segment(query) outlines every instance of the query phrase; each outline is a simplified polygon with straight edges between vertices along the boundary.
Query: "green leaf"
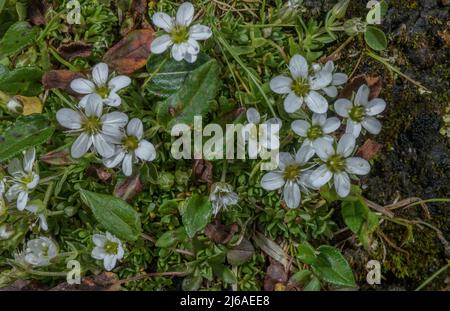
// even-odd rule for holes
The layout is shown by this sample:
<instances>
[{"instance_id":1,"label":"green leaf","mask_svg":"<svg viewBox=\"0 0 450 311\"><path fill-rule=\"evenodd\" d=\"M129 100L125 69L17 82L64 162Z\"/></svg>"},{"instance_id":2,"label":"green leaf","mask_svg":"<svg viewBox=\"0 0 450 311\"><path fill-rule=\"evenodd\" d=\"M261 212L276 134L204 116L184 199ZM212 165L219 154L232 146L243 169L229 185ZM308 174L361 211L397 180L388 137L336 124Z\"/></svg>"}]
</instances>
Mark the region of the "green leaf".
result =
<instances>
[{"instance_id":1,"label":"green leaf","mask_svg":"<svg viewBox=\"0 0 450 311\"><path fill-rule=\"evenodd\" d=\"M11 95L36 96L40 94L43 90L41 82L42 74L43 74L41 70L35 67L21 67L5 73L0 76L0 90Z\"/></svg>"},{"instance_id":2,"label":"green leaf","mask_svg":"<svg viewBox=\"0 0 450 311\"><path fill-rule=\"evenodd\" d=\"M34 42L39 31L38 27L32 27L28 22L20 21L10 26L3 37L0 41L0 60L8 56L15 54Z\"/></svg>"},{"instance_id":3,"label":"green leaf","mask_svg":"<svg viewBox=\"0 0 450 311\"><path fill-rule=\"evenodd\" d=\"M321 187L319 191L321 196L329 203L335 202L336 201L340 199L336 192L334 187L330 187L328 184Z\"/></svg>"},{"instance_id":4,"label":"green leaf","mask_svg":"<svg viewBox=\"0 0 450 311\"><path fill-rule=\"evenodd\" d=\"M367 205L359 199L351 199L349 200L345 200L342 204L341 209L341 213L344 221L351 231L357 234L360 232L362 225L365 221L367 217L369 211Z\"/></svg>"},{"instance_id":5,"label":"green leaf","mask_svg":"<svg viewBox=\"0 0 450 311\"><path fill-rule=\"evenodd\" d=\"M179 62L172 59L166 60L164 58L165 56L154 54L151 55L147 64L147 71L153 76L149 83L146 85L145 90L150 94L162 98L166 98L178 91L183 85L183 84L190 73L208 61L211 58L205 54L201 53L195 63Z\"/></svg>"},{"instance_id":6,"label":"green leaf","mask_svg":"<svg viewBox=\"0 0 450 311\"><path fill-rule=\"evenodd\" d=\"M289 282L295 284L295 285L304 286L305 283L310 279L311 275L311 271L307 270L299 270L290 277Z\"/></svg>"},{"instance_id":7,"label":"green leaf","mask_svg":"<svg viewBox=\"0 0 450 311\"><path fill-rule=\"evenodd\" d=\"M321 288L319 279L316 277L312 277L310 281L303 289L305 291L320 291Z\"/></svg>"},{"instance_id":8,"label":"green leaf","mask_svg":"<svg viewBox=\"0 0 450 311\"><path fill-rule=\"evenodd\" d=\"M335 248L331 246L323 245L318 248L319 254L316 261L311 265L316 275L322 280L332 284L341 286L350 287L356 287L354 276L352 271L348 263L341 253Z\"/></svg>"},{"instance_id":9,"label":"green leaf","mask_svg":"<svg viewBox=\"0 0 450 311\"><path fill-rule=\"evenodd\" d=\"M184 228L185 227L181 227L175 230L169 231L168 231L162 234L155 243L156 247L162 248L166 248L174 246L177 243L186 239L186 232Z\"/></svg>"},{"instance_id":10,"label":"green leaf","mask_svg":"<svg viewBox=\"0 0 450 311\"><path fill-rule=\"evenodd\" d=\"M367 26L366 31L364 36L366 42L369 46L371 48L376 51L380 51L386 49L387 47L387 40L386 36L382 30L376 27L372 26Z\"/></svg>"},{"instance_id":11,"label":"green leaf","mask_svg":"<svg viewBox=\"0 0 450 311\"><path fill-rule=\"evenodd\" d=\"M232 284L236 283L236 277L232 271L229 268L222 264L214 264L212 265L214 274L224 282L227 283Z\"/></svg>"},{"instance_id":12,"label":"green leaf","mask_svg":"<svg viewBox=\"0 0 450 311\"><path fill-rule=\"evenodd\" d=\"M203 279L204 278L200 275L191 275L189 276L188 276L183 279L182 286L183 291L195 291L199 289L202 283Z\"/></svg>"},{"instance_id":13,"label":"green leaf","mask_svg":"<svg viewBox=\"0 0 450 311\"><path fill-rule=\"evenodd\" d=\"M194 194L187 203L187 207L183 214L182 219L184 225L189 238L192 238L199 231L205 228L205 227L210 221L212 213L212 209L211 204L208 197Z\"/></svg>"},{"instance_id":14,"label":"green leaf","mask_svg":"<svg viewBox=\"0 0 450 311\"><path fill-rule=\"evenodd\" d=\"M298 256L299 260L307 264L311 264L315 262L316 261L316 257L315 250L311 245L307 243L303 243L298 246Z\"/></svg>"},{"instance_id":15,"label":"green leaf","mask_svg":"<svg viewBox=\"0 0 450 311\"><path fill-rule=\"evenodd\" d=\"M48 116L40 114L34 114L27 116L23 116L17 119L15 123L9 127L2 133L0 135L0 162L7 160L15 156L24 150L44 143L52 136L54 129L48 120Z\"/></svg>"},{"instance_id":16,"label":"green leaf","mask_svg":"<svg viewBox=\"0 0 450 311\"><path fill-rule=\"evenodd\" d=\"M141 223L139 215L132 207L123 200L110 195L100 194L81 189L80 194L83 201L87 206L89 206L96 220L107 230L121 239L128 241L133 241L137 240L141 232Z\"/></svg>"},{"instance_id":17,"label":"green leaf","mask_svg":"<svg viewBox=\"0 0 450 311\"><path fill-rule=\"evenodd\" d=\"M180 123L184 123L191 126L193 125L194 116L202 116L211 110L211 101L216 96L219 84L219 67L216 60L210 60L190 73L186 79L184 84L179 90L164 101L159 103L157 107L157 118L160 124L167 126L167 129L171 129L174 124Z\"/></svg>"},{"instance_id":18,"label":"green leaf","mask_svg":"<svg viewBox=\"0 0 450 311\"><path fill-rule=\"evenodd\" d=\"M6 2L6 0L0 0L0 15Z\"/></svg>"}]
</instances>

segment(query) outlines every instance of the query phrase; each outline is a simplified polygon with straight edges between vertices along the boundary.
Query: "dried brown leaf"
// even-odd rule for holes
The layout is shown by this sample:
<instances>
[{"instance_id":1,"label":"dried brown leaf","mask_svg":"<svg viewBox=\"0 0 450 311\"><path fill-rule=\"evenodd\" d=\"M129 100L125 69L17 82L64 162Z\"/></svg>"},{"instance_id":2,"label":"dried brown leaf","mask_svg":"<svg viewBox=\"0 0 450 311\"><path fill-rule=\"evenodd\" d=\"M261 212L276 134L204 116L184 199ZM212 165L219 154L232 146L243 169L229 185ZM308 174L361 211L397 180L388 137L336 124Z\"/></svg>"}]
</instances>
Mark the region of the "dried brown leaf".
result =
<instances>
[{"instance_id":1,"label":"dried brown leaf","mask_svg":"<svg viewBox=\"0 0 450 311\"><path fill-rule=\"evenodd\" d=\"M27 10L28 12L28 17L33 25L43 25L46 23L45 18L48 6L47 1L43 0L30 0Z\"/></svg>"},{"instance_id":2,"label":"dried brown leaf","mask_svg":"<svg viewBox=\"0 0 450 311\"><path fill-rule=\"evenodd\" d=\"M69 61L77 57L85 58L91 56L92 52L92 45L84 43L85 42L73 42L59 46L58 51L64 59L69 60Z\"/></svg>"},{"instance_id":3,"label":"dried brown leaf","mask_svg":"<svg viewBox=\"0 0 450 311\"><path fill-rule=\"evenodd\" d=\"M43 85L46 90L55 88L62 89L72 95L77 96L75 95L79 95L73 91L70 87L71 81L77 78L82 78L86 77L81 73L75 72L68 70L50 70L43 75L42 82Z\"/></svg>"},{"instance_id":4,"label":"dried brown leaf","mask_svg":"<svg viewBox=\"0 0 450 311\"><path fill-rule=\"evenodd\" d=\"M206 160L202 159L194 159L193 162L193 175L196 181L205 182L207 182L210 186L213 182L213 167L212 163Z\"/></svg>"},{"instance_id":5,"label":"dried brown leaf","mask_svg":"<svg viewBox=\"0 0 450 311\"><path fill-rule=\"evenodd\" d=\"M111 272L103 272L102 274L87 277L82 279L80 284L75 284L71 285L66 282L60 284L49 290L52 291L116 291L120 289L120 285L117 275Z\"/></svg>"},{"instance_id":6,"label":"dried brown leaf","mask_svg":"<svg viewBox=\"0 0 450 311\"><path fill-rule=\"evenodd\" d=\"M106 183L111 181L112 177L111 173L104 167L100 167L92 165L93 166L88 167L87 171L87 175L91 177L97 178L98 180L103 182Z\"/></svg>"},{"instance_id":7,"label":"dried brown leaf","mask_svg":"<svg viewBox=\"0 0 450 311\"><path fill-rule=\"evenodd\" d=\"M382 79L378 76L371 76L364 74L362 74L351 79L351 80L344 88L338 96L338 98L346 98L350 99L353 93L356 93L360 86L364 84L367 84L370 90L369 99L372 99L378 97L382 89Z\"/></svg>"},{"instance_id":8,"label":"dried brown leaf","mask_svg":"<svg viewBox=\"0 0 450 311\"><path fill-rule=\"evenodd\" d=\"M283 265L277 261L270 259L271 263L268 267L266 273L264 280L264 290L269 291L280 290L284 290L288 279L288 274Z\"/></svg>"},{"instance_id":9,"label":"dried brown leaf","mask_svg":"<svg viewBox=\"0 0 450 311\"><path fill-rule=\"evenodd\" d=\"M227 244L238 230L239 228L237 224L225 225L219 222L221 221L217 219L215 219L213 223L208 224L205 229L205 235L212 241L216 243L223 244Z\"/></svg>"},{"instance_id":10,"label":"dried brown leaf","mask_svg":"<svg viewBox=\"0 0 450 311\"><path fill-rule=\"evenodd\" d=\"M74 161L71 157L68 149L63 149L65 150L60 150L52 151L46 154L41 156L40 159L43 162L51 165L55 165L62 166L69 165L74 163Z\"/></svg>"},{"instance_id":11,"label":"dried brown leaf","mask_svg":"<svg viewBox=\"0 0 450 311\"><path fill-rule=\"evenodd\" d=\"M135 174L135 175L130 176L125 179L117 184L113 192L114 196L121 198L128 201L132 199L143 190L143 185L139 174Z\"/></svg>"},{"instance_id":12,"label":"dried brown leaf","mask_svg":"<svg viewBox=\"0 0 450 311\"><path fill-rule=\"evenodd\" d=\"M363 145L358 149L357 155L369 161L370 160L378 153L382 146L382 145L373 140L369 139L367 139Z\"/></svg>"}]
</instances>

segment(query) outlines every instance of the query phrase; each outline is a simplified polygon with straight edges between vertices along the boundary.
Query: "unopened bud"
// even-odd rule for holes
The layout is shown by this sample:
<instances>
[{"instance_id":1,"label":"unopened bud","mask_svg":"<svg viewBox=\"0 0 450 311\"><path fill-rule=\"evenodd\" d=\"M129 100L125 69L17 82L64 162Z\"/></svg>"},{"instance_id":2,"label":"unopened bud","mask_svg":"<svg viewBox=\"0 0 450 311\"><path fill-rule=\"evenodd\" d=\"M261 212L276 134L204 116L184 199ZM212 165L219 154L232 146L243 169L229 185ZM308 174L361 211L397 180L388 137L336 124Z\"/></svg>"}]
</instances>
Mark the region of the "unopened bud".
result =
<instances>
[{"instance_id":1,"label":"unopened bud","mask_svg":"<svg viewBox=\"0 0 450 311\"><path fill-rule=\"evenodd\" d=\"M344 25L344 29L345 31L349 36L353 36L359 33L361 33L365 32L365 30L366 24L362 22L360 18L355 18L345 21Z\"/></svg>"},{"instance_id":2,"label":"unopened bud","mask_svg":"<svg viewBox=\"0 0 450 311\"><path fill-rule=\"evenodd\" d=\"M331 13L336 19L340 19L344 17L348 8L350 1L351 0L341 0L332 8Z\"/></svg>"},{"instance_id":3,"label":"unopened bud","mask_svg":"<svg viewBox=\"0 0 450 311\"><path fill-rule=\"evenodd\" d=\"M7 106L8 110L12 113L17 114L22 114L23 110L23 104L18 100L14 98L12 98L8 101Z\"/></svg>"}]
</instances>

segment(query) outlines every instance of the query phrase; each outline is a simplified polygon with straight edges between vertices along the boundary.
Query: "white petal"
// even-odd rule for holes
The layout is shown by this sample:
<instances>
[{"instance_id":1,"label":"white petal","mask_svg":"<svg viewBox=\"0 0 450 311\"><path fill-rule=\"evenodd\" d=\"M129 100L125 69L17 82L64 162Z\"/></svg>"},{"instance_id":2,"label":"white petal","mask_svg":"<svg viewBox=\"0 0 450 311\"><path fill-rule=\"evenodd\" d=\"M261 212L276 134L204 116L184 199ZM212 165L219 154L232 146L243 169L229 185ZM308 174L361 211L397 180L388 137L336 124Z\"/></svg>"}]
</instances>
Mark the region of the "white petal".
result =
<instances>
[{"instance_id":1,"label":"white petal","mask_svg":"<svg viewBox=\"0 0 450 311\"><path fill-rule=\"evenodd\" d=\"M372 116L379 114L384 111L386 107L386 103L383 99L379 98L374 98L376 99L371 100L366 107L366 111L367 115Z\"/></svg>"},{"instance_id":2,"label":"white petal","mask_svg":"<svg viewBox=\"0 0 450 311\"><path fill-rule=\"evenodd\" d=\"M79 158L81 157L88 151L92 144L92 141L91 136L85 133L81 133L81 134L75 141L71 147L71 154L73 158Z\"/></svg>"},{"instance_id":3,"label":"white petal","mask_svg":"<svg viewBox=\"0 0 450 311\"><path fill-rule=\"evenodd\" d=\"M296 208L298 207L300 203L301 197L300 189L297 183L290 181L284 186L283 194L283 198L289 208Z\"/></svg>"},{"instance_id":4,"label":"white petal","mask_svg":"<svg viewBox=\"0 0 450 311\"><path fill-rule=\"evenodd\" d=\"M351 101L347 99L343 98L344 99L338 99L334 104L334 108L337 114L342 117L347 118L349 117L349 112L352 108L353 106Z\"/></svg>"},{"instance_id":5,"label":"white petal","mask_svg":"<svg viewBox=\"0 0 450 311\"><path fill-rule=\"evenodd\" d=\"M29 190L31 190L35 188L38 184L40 179L39 175L37 175L37 174L33 172L32 175L32 180L26 185Z\"/></svg>"},{"instance_id":6,"label":"white petal","mask_svg":"<svg viewBox=\"0 0 450 311\"><path fill-rule=\"evenodd\" d=\"M296 159L295 157L296 162L302 165L306 164L312 157L315 153L315 151L313 147L309 144L303 144L296 154Z\"/></svg>"},{"instance_id":7,"label":"white petal","mask_svg":"<svg viewBox=\"0 0 450 311\"><path fill-rule=\"evenodd\" d=\"M314 150L321 159L321 160L325 161L331 156L335 154L335 151L332 145L327 139L323 138L317 138L313 143Z\"/></svg>"},{"instance_id":8,"label":"white petal","mask_svg":"<svg viewBox=\"0 0 450 311\"><path fill-rule=\"evenodd\" d=\"M9 162L8 167L8 173L13 176L20 175L22 174L23 170L22 164L18 158L14 158Z\"/></svg>"},{"instance_id":9,"label":"white petal","mask_svg":"<svg viewBox=\"0 0 450 311\"><path fill-rule=\"evenodd\" d=\"M359 123L355 122L350 119L347 119L346 130L345 134L350 134L354 136L356 138L358 138L360 134L362 126L361 127L361 123Z\"/></svg>"},{"instance_id":10,"label":"white petal","mask_svg":"<svg viewBox=\"0 0 450 311\"><path fill-rule=\"evenodd\" d=\"M94 83L98 86L102 86L106 85L108 78L109 71L108 66L106 63L100 63L96 65L95 65L92 71L92 76Z\"/></svg>"},{"instance_id":11,"label":"white petal","mask_svg":"<svg viewBox=\"0 0 450 311\"><path fill-rule=\"evenodd\" d=\"M125 127L125 126L128 122L128 117L125 113L117 111L116 111L109 113L102 116L101 120L103 125L103 129L104 131L110 127L121 128Z\"/></svg>"},{"instance_id":12,"label":"white petal","mask_svg":"<svg viewBox=\"0 0 450 311\"><path fill-rule=\"evenodd\" d=\"M103 134L97 134L93 136L93 143L96 150L102 157L110 157L114 154L115 150L114 146L106 140Z\"/></svg>"},{"instance_id":13,"label":"white petal","mask_svg":"<svg viewBox=\"0 0 450 311\"><path fill-rule=\"evenodd\" d=\"M28 192L24 191L20 191L17 198L17 209L21 211L23 211L25 208L28 202Z\"/></svg>"},{"instance_id":14,"label":"white petal","mask_svg":"<svg viewBox=\"0 0 450 311\"><path fill-rule=\"evenodd\" d=\"M313 113L312 118L312 125L320 125L322 128L325 123L327 119L327 114L325 113L320 114L318 113Z\"/></svg>"},{"instance_id":15,"label":"white petal","mask_svg":"<svg viewBox=\"0 0 450 311\"><path fill-rule=\"evenodd\" d=\"M346 157L350 156L353 151L355 147L356 141L354 136L350 134L344 134L340 139L337 146L337 153L345 157Z\"/></svg>"},{"instance_id":16,"label":"white petal","mask_svg":"<svg viewBox=\"0 0 450 311\"><path fill-rule=\"evenodd\" d=\"M342 73L335 73L334 75L333 73L333 78L332 83L333 85L338 86L344 84L348 81L348 76L346 74Z\"/></svg>"},{"instance_id":17,"label":"white petal","mask_svg":"<svg viewBox=\"0 0 450 311\"><path fill-rule=\"evenodd\" d=\"M32 171L33 163L34 165L35 157L36 153L35 148L31 148L26 151L26 152L23 159L23 165L24 171L28 173Z\"/></svg>"},{"instance_id":18,"label":"white petal","mask_svg":"<svg viewBox=\"0 0 450 311\"><path fill-rule=\"evenodd\" d=\"M189 37L190 39L199 40L205 40L211 37L212 36L212 32L209 27L202 25L192 25L194 26L190 27L189 33Z\"/></svg>"},{"instance_id":19,"label":"white petal","mask_svg":"<svg viewBox=\"0 0 450 311\"><path fill-rule=\"evenodd\" d=\"M125 176L131 176L132 174L132 154L126 154L123 160L122 165L122 170Z\"/></svg>"},{"instance_id":20,"label":"white petal","mask_svg":"<svg viewBox=\"0 0 450 311\"><path fill-rule=\"evenodd\" d=\"M107 254L103 248L104 247L97 247L99 246L95 247L94 248L91 253L91 257L98 260L102 260Z\"/></svg>"},{"instance_id":21,"label":"white petal","mask_svg":"<svg viewBox=\"0 0 450 311\"><path fill-rule=\"evenodd\" d=\"M347 173L344 172L334 173L334 184L337 194L341 197L347 197L350 192L351 182L350 184L350 179Z\"/></svg>"},{"instance_id":22,"label":"white petal","mask_svg":"<svg viewBox=\"0 0 450 311\"><path fill-rule=\"evenodd\" d=\"M328 108L328 103L326 99L316 91L310 91L310 93L306 96L305 100L307 105L311 111L318 113L323 113L327 112Z\"/></svg>"},{"instance_id":23,"label":"white petal","mask_svg":"<svg viewBox=\"0 0 450 311\"><path fill-rule=\"evenodd\" d=\"M115 266L117 261L116 257L113 255L109 255L109 254L105 256L103 260L104 260L104 267L107 271L111 271Z\"/></svg>"},{"instance_id":24,"label":"white petal","mask_svg":"<svg viewBox=\"0 0 450 311\"><path fill-rule=\"evenodd\" d=\"M20 184L15 184L9 188L5 195L7 200L10 202L17 198L18 195L21 190L22 192L22 188Z\"/></svg>"},{"instance_id":25,"label":"white petal","mask_svg":"<svg viewBox=\"0 0 450 311\"><path fill-rule=\"evenodd\" d=\"M43 231L47 231L48 229L48 223L46 218L45 215L41 214L39 216L39 221L40 227Z\"/></svg>"},{"instance_id":26,"label":"white petal","mask_svg":"<svg viewBox=\"0 0 450 311\"><path fill-rule=\"evenodd\" d=\"M191 24L194 14L194 8L192 4L188 2L184 2L178 9L177 11L176 18L176 23L179 25L188 26Z\"/></svg>"},{"instance_id":27,"label":"white petal","mask_svg":"<svg viewBox=\"0 0 450 311\"><path fill-rule=\"evenodd\" d=\"M293 78L295 79L300 78L307 78L308 74L308 64L306 60L303 56L296 54L291 59L289 65L289 69Z\"/></svg>"},{"instance_id":28,"label":"white petal","mask_svg":"<svg viewBox=\"0 0 450 311\"><path fill-rule=\"evenodd\" d=\"M141 120L137 118L134 118L130 120L127 126L127 134L130 135L135 136L138 140L142 139L143 133L143 125Z\"/></svg>"},{"instance_id":29,"label":"white petal","mask_svg":"<svg viewBox=\"0 0 450 311\"><path fill-rule=\"evenodd\" d=\"M380 133L382 126L380 122L376 118L372 117L365 117L361 124L369 133L376 135Z\"/></svg>"},{"instance_id":30,"label":"white petal","mask_svg":"<svg viewBox=\"0 0 450 311\"><path fill-rule=\"evenodd\" d=\"M326 72L332 73L334 71L335 65L334 67L334 62L331 60L329 61L324 65L323 70Z\"/></svg>"},{"instance_id":31,"label":"white petal","mask_svg":"<svg viewBox=\"0 0 450 311\"><path fill-rule=\"evenodd\" d=\"M284 101L284 108L287 113L293 113L299 110L301 107L303 103L303 99L302 97L298 97L294 92L290 92Z\"/></svg>"},{"instance_id":32,"label":"white petal","mask_svg":"<svg viewBox=\"0 0 450 311\"><path fill-rule=\"evenodd\" d=\"M362 158L358 157L352 157L346 159L346 171L352 174L361 175L365 175L369 173L370 171L370 166L369 162Z\"/></svg>"},{"instance_id":33,"label":"white petal","mask_svg":"<svg viewBox=\"0 0 450 311\"><path fill-rule=\"evenodd\" d=\"M60 125L66 128L71 129L80 129L81 127L81 117L79 113L79 112L67 108L63 108L59 110L58 110L56 114L56 118Z\"/></svg>"},{"instance_id":34,"label":"white petal","mask_svg":"<svg viewBox=\"0 0 450 311\"><path fill-rule=\"evenodd\" d=\"M184 60L189 63L193 63L197 60L198 54L194 54L186 53L184 57Z\"/></svg>"},{"instance_id":35,"label":"white petal","mask_svg":"<svg viewBox=\"0 0 450 311\"><path fill-rule=\"evenodd\" d=\"M104 99L103 98L103 103L108 106L114 107L118 107L121 103L121 97L117 94L116 93L111 91L108 97Z\"/></svg>"},{"instance_id":36,"label":"white petal","mask_svg":"<svg viewBox=\"0 0 450 311\"><path fill-rule=\"evenodd\" d=\"M310 80L310 86L312 90L319 90L329 86L332 81L332 74L323 70L315 74Z\"/></svg>"},{"instance_id":37,"label":"white petal","mask_svg":"<svg viewBox=\"0 0 450 311\"><path fill-rule=\"evenodd\" d=\"M281 76L277 76L270 81L270 87L272 91L278 94L286 94L291 92L292 79L288 77L280 75Z\"/></svg>"},{"instance_id":38,"label":"white petal","mask_svg":"<svg viewBox=\"0 0 450 311\"><path fill-rule=\"evenodd\" d=\"M246 112L247 119L249 123L258 124L259 124L260 120L260 115L258 111L254 108L249 108Z\"/></svg>"},{"instance_id":39,"label":"white petal","mask_svg":"<svg viewBox=\"0 0 450 311\"><path fill-rule=\"evenodd\" d=\"M336 87L334 86L329 86L327 87L326 87L322 89L325 93L328 96L333 98L337 96L338 95L338 91Z\"/></svg>"},{"instance_id":40,"label":"white petal","mask_svg":"<svg viewBox=\"0 0 450 311\"><path fill-rule=\"evenodd\" d=\"M333 175L329 170L325 164L323 164L312 172L310 178L310 182L313 187L319 188L324 185L331 179Z\"/></svg>"},{"instance_id":41,"label":"white petal","mask_svg":"<svg viewBox=\"0 0 450 311\"><path fill-rule=\"evenodd\" d=\"M121 163L125 155L125 153L124 151L120 151L111 157L103 159L103 163L106 167L111 168L115 167L120 163Z\"/></svg>"},{"instance_id":42,"label":"white petal","mask_svg":"<svg viewBox=\"0 0 450 311\"><path fill-rule=\"evenodd\" d=\"M332 118L327 119L324 125L323 126L323 130L325 134L329 134L335 131L339 128L341 124L340 120L336 117L332 117Z\"/></svg>"},{"instance_id":43,"label":"white petal","mask_svg":"<svg viewBox=\"0 0 450 311\"><path fill-rule=\"evenodd\" d=\"M358 90L354 101L355 105L362 106L366 106L368 103L369 94L370 90L368 86L364 84Z\"/></svg>"},{"instance_id":44,"label":"white petal","mask_svg":"<svg viewBox=\"0 0 450 311\"><path fill-rule=\"evenodd\" d=\"M301 120L296 120L291 123L291 128L296 134L300 136L305 137L307 136L307 132L311 126L307 121Z\"/></svg>"},{"instance_id":45,"label":"white petal","mask_svg":"<svg viewBox=\"0 0 450 311\"><path fill-rule=\"evenodd\" d=\"M294 159L292 155L290 153L286 152L280 152L279 155L279 165L278 165L281 170L285 170L283 169L290 164L294 163Z\"/></svg>"},{"instance_id":46,"label":"white petal","mask_svg":"<svg viewBox=\"0 0 450 311\"><path fill-rule=\"evenodd\" d=\"M94 83L86 79L82 78L78 78L71 81L70 88L77 93L82 94L90 94L94 92L95 91L95 87Z\"/></svg>"},{"instance_id":47,"label":"white petal","mask_svg":"<svg viewBox=\"0 0 450 311\"><path fill-rule=\"evenodd\" d=\"M191 38L189 38L187 42L188 46L187 51L188 54L198 54L200 51L200 47L197 41Z\"/></svg>"},{"instance_id":48,"label":"white petal","mask_svg":"<svg viewBox=\"0 0 450 311\"><path fill-rule=\"evenodd\" d=\"M168 15L165 13L161 12L157 12L152 16L152 20L155 25L160 28L165 29L163 30L170 33L174 25L173 18Z\"/></svg>"},{"instance_id":49,"label":"white petal","mask_svg":"<svg viewBox=\"0 0 450 311\"><path fill-rule=\"evenodd\" d=\"M151 44L151 52L155 54L160 54L166 51L173 43L172 39L171 39L170 35L165 34L165 35L160 36L153 40Z\"/></svg>"},{"instance_id":50,"label":"white petal","mask_svg":"<svg viewBox=\"0 0 450 311\"><path fill-rule=\"evenodd\" d=\"M84 108L83 109L86 107L88 99L90 95L90 94L83 96L81 100L79 102L77 106L80 108Z\"/></svg>"},{"instance_id":51,"label":"white petal","mask_svg":"<svg viewBox=\"0 0 450 311\"><path fill-rule=\"evenodd\" d=\"M101 234L95 234L92 236L92 240L96 246L103 247L106 241L107 240L105 235Z\"/></svg>"},{"instance_id":52,"label":"white petal","mask_svg":"<svg viewBox=\"0 0 450 311\"><path fill-rule=\"evenodd\" d=\"M261 182L261 187L266 190L268 191L272 191L281 188L285 183L281 172L268 172L262 177Z\"/></svg>"},{"instance_id":53,"label":"white petal","mask_svg":"<svg viewBox=\"0 0 450 311\"><path fill-rule=\"evenodd\" d=\"M187 45L186 43L183 43L179 44L175 44L172 46L171 53L172 57L177 61L179 61L183 60L184 57L187 52Z\"/></svg>"},{"instance_id":54,"label":"white petal","mask_svg":"<svg viewBox=\"0 0 450 311\"><path fill-rule=\"evenodd\" d=\"M89 95L85 109L85 115L89 117L94 116L101 117L103 110L103 103L101 97L97 94L92 94L90 95Z\"/></svg>"},{"instance_id":55,"label":"white petal","mask_svg":"<svg viewBox=\"0 0 450 311\"><path fill-rule=\"evenodd\" d=\"M127 76L123 75L120 75L113 78L108 82L108 86L110 90L110 91L115 93L124 88L128 87L131 83L131 79Z\"/></svg>"},{"instance_id":56,"label":"white petal","mask_svg":"<svg viewBox=\"0 0 450 311\"><path fill-rule=\"evenodd\" d=\"M149 142L145 140L141 140L139 143L139 146L135 151L136 156L141 159L145 161L153 161L156 157L156 151L153 145Z\"/></svg>"}]
</instances>

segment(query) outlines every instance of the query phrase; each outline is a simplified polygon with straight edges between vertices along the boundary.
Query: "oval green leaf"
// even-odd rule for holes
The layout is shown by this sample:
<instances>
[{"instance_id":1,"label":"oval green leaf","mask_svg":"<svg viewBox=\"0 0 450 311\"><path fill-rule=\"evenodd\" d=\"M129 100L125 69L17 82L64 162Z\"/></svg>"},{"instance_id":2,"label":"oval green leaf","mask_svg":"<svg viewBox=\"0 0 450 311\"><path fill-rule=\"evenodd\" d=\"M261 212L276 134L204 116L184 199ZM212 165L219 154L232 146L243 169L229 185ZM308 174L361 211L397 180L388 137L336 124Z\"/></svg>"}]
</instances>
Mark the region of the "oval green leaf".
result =
<instances>
[{"instance_id":1,"label":"oval green leaf","mask_svg":"<svg viewBox=\"0 0 450 311\"><path fill-rule=\"evenodd\" d=\"M34 42L39 31L38 27L32 27L28 22L20 21L10 26L3 37L0 41L0 60L8 56L15 54Z\"/></svg>"},{"instance_id":2,"label":"oval green leaf","mask_svg":"<svg viewBox=\"0 0 450 311\"><path fill-rule=\"evenodd\" d=\"M367 26L367 28L364 36L366 42L369 46L371 48L376 51L380 51L386 49L387 47L387 40L386 36L383 31L376 27L372 26Z\"/></svg>"},{"instance_id":3,"label":"oval green leaf","mask_svg":"<svg viewBox=\"0 0 450 311\"><path fill-rule=\"evenodd\" d=\"M212 213L212 209L211 204L208 197L195 194L188 200L185 212L184 212L182 217L183 223L186 230L187 235L191 238L199 231L205 228L210 221Z\"/></svg>"}]
</instances>

